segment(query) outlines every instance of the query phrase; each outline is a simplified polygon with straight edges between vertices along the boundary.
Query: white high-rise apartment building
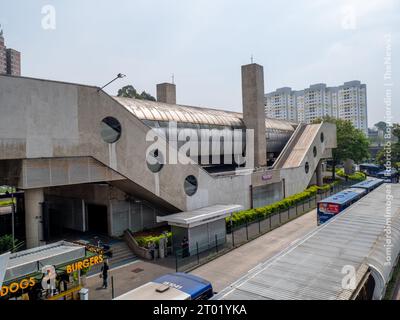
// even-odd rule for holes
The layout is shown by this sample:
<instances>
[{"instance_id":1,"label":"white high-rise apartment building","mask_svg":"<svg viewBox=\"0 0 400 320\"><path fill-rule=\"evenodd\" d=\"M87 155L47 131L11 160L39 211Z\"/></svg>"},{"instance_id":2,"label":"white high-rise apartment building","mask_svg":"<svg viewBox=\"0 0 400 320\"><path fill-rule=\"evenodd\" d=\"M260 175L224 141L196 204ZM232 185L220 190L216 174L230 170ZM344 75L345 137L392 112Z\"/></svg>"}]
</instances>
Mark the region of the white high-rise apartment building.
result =
<instances>
[{"instance_id":1,"label":"white high-rise apartment building","mask_svg":"<svg viewBox=\"0 0 400 320\"><path fill-rule=\"evenodd\" d=\"M265 99L266 117L309 123L313 122L316 119L327 115L342 119L351 121L356 128L361 129L367 136L368 132L366 86L359 81L351 81L337 87L327 87L324 83L315 84L304 90L296 91L288 87L280 88L275 91L265 95Z\"/></svg>"}]
</instances>

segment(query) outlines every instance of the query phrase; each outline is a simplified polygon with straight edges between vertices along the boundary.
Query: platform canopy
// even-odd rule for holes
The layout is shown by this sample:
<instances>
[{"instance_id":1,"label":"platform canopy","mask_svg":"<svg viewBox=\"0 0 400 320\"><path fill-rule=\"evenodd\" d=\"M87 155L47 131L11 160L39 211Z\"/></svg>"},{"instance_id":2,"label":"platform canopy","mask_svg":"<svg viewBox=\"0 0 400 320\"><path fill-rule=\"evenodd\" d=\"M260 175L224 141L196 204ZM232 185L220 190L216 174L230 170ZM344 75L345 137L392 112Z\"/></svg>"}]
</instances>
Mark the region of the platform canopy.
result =
<instances>
[{"instance_id":1,"label":"platform canopy","mask_svg":"<svg viewBox=\"0 0 400 320\"><path fill-rule=\"evenodd\" d=\"M177 226L186 228L190 228L201 225L209 223L214 221L223 219L233 213L244 209L241 205L231 204L229 205L215 205L207 207L196 209L197 210L183 212L165 216L157 216L157 222L168 222L169 225Z\"/></svg>"}]
</instances>

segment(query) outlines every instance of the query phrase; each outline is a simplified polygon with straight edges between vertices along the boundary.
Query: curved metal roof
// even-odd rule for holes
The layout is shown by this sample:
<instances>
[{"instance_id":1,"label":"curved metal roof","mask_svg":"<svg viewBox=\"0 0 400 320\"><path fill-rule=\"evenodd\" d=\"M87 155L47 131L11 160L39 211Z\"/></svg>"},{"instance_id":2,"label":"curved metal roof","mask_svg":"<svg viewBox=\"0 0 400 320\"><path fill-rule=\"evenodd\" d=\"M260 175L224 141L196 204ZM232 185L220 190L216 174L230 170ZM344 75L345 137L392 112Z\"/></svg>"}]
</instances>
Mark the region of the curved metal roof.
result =
<instances>
[{"instance_id":1,"label":"curved metal roof","mask_svg":"<svg viewBox=\"0 0 400 320\"><path fill-rule=\"evenodd\" d=\"M389 238L386 228L388 228L387 185L385 184L370 193L322 226L316 229L276 256L264 263L258 268L250 272L234 284L221 292L215 299L236 299L240 300L255 299L328 299L351 299L355 293L357 289L342 287L343 276L349 272L343 272L351 266L356 272L356 286L361 281L364 274L370 269L376 283L374 294L374 299L381 299L400 251L400 199L396 196L400 191L400 184L389 184L394 197L391 201L390 230ZM391 242L391 249L387 249L388 238Z\"/></svg>"},{"instance_id":2,"label":"curved metal roof","mask_svg":"<svg viewBox=\"0 0 400 320\"><path fill-rule=\"evenodd\" d=\"M138 118L142 120L159 121L173 121L183 123L187 123L225 126L236 127L244 127L243 118L242 114L240 113L215 109L180 105L174 105L158 102L128 98L114 97L113 98L126 108ZM288 121L266 118L266 128L279 130L294 131L294 123Z\"/></svg>"}]
</instances>

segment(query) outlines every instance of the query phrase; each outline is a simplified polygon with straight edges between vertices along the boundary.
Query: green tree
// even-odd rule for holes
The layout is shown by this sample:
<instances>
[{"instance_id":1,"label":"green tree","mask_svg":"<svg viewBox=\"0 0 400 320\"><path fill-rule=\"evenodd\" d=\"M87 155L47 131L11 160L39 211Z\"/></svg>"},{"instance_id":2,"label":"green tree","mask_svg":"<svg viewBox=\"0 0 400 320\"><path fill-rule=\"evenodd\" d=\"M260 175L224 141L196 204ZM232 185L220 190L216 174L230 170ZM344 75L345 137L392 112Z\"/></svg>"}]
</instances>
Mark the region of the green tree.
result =
<instances>
[{"instance_id":1,"label":"green tree","mask_svg":"<svg viewBox=\"0 0 400 320\"><path fill-rule=\"evenodd\" d=\"M156 100L151 94L150 94L145 91L144 91L140 94L139 95L137 91L132 85L128 85L118 90L117 96L119 97L132 98L143 100L157 101Z\"/></svg>"},{"instance_id":2,"label":"green tree","mask_svg":"<svg viewBox=\"0 0 400 320\"><path fill-rule=\"evenodd\" d=\"M156 101L156 99L150 94L144 91L140 94L140 98L139 99L147 100L152 101Z\"/></svg>"},{"instance_id":3,"label":"green tree","mask_svg":"<svg viewBox=\"0 0 400 320\"><path fill-rule=\"evenodd\" d=\"M369 141L365 135L362 131L354 127L352 123L349 121L338 119L329 116L323 117L325 118L315 120L314 123L319 123L322 121L332 123L336 125L337 131L337 148L333 149L332 156L333 167L332 171L332 175L333 181L336 177L335 172L337 165L345 161L350 159L356 162L360 162L369 157Z\"/></svg>"},{"instance_id":4,"label":"green tree","mask_svg":"<svg viewBox=\"0 0 400 320\"><path fill-rule=\"evenodd\" d=\"M0 254L10 251L12 251L16 248L18 244L18 240L14 240L14 243L11 235L5 235L0 237Z\"/></svg>"},{"instance_id":5,"label":"green tree","mask_svg":"<svg viewBox=\"0 0 400 320\"><path fill-rule=\"evenodd\" d=\"M390 154L386 153L387 149L383 148L378 152L377 157L377 163L383 165L385 164L388 159L388 156L390 156L390 160L393 166L394 166L398 167L400 162L400 124L394 124L392 128L391 129L391 136L387 136L388 133L386 133L385 140L391 142L390 149Z\"/></svg>"},{"instance_id":6,"label":"green tree","mask_svg":"<svg viewBox=\"0 0 400 320\"><path fill-rule=\"evenodd\" d=\"M377 123L373 126L375 127L379 130L383 131L385 132L387 124L383 121L381 121Z\"/></svg>"},{"instance_id":7,"label":"green tree","mask_svg":"<svg viewBox=\"0 0 400 320\"><path fill-rule=\"evenodd\" d=\"M138 94L137 93L136 89L131 85L128 85L118 90L118 92L117 96L119 97L132 98L136 98Z\"/></svg>"}]
</instances>

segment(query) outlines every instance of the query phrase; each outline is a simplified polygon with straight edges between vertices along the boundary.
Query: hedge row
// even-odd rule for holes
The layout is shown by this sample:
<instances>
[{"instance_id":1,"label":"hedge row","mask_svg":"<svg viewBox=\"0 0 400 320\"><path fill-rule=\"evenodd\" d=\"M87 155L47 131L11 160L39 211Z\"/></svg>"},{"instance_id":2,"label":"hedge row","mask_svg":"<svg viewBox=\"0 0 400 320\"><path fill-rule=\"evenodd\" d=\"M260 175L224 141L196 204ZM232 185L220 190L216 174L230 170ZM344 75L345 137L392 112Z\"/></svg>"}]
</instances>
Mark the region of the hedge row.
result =
<instances>
[{"instance_id":1,"label":"hedge row","mask_svg":"<svg viewBox=\"0 0 400 320\"><path fill-rule=\"evenodd\" d=\"M344 169L337 169L336 172L337 175L343 178L345 178L347 176L349 180L360 181L362 181L366 179L366 175L364 173L360 172L355 172L355 173L351 175L347 175L344 173Z\"/></svg>"},{"instance_id":2,"label":"hedge row","mask_svg":"<svg viewBox=\"0 0 400 320\"><path fill-rule=\"evenodd\" d=\"M275 203L266 206L237 212L232 215L232 218L227 216L226 221L228 230L231 226L231 219L233 228L234 227L245 224L246 222L250 222L264 219L273 214L280 211L284 211L295 205L300 203L313 197L320 191L326 191L338 183L338 181L333 182L333 183L322 186L324 187L312 186L300 193L295 194Z\"/></svg>"},{"instance_id":3,"label":"hedge row","mask_svg":"<svg viewBox=\"0 0 400 320\"><path fill-rule=\"evenodd\" d=\"M155 235L141 236L135 237L135 239L137 242L139 246L143 247L148 248L149 244L153 242L154 242L157 247L159 244L160 239L165 238L165 235L163 234L159 234L161 235ZM168 243L172 243L172 234L173 233L169 232L167 234Z\"/></svg>"}]
</instances>

